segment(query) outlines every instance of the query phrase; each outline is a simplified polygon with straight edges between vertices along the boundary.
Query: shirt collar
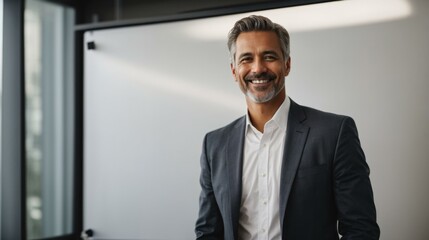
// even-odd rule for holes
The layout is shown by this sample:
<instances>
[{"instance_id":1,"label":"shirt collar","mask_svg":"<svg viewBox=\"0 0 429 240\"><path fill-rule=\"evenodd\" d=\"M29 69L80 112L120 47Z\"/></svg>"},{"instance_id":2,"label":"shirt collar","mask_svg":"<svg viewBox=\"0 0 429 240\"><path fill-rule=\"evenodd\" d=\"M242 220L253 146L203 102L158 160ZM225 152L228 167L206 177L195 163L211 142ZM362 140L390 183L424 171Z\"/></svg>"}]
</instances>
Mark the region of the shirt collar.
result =
<instances>
[{"instance_id":1,"label":"shirt collar","mask_svg":"<svg viewBox=\"0 0 429 240\"><path fill-rule=\"evenodd\" d=\"M286 96L285 99L276 112L273 116L267 123L272 121L276 126L285 131L287 127L287 121L291 102L288 96ZM257 129L252 125L248 111L246 113L246 134L248 131L249 127L251 127L255 130Z\"/></svg>"}]
</instances>

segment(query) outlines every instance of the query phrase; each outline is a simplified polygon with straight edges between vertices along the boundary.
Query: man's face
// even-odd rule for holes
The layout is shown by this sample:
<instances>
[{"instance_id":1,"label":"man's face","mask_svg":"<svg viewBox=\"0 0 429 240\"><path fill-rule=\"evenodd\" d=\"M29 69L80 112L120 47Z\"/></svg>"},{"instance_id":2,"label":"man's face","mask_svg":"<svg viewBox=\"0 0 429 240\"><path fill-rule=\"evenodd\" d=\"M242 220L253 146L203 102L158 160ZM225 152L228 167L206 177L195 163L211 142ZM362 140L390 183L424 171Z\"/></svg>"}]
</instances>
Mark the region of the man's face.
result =
<instances>
[{"instance_id":1,"label":"man's face","mask_svg":"<svg viewBox=\"0 0 429 240\"><path fill-rule=\"evenodd\" d=\"M281 49L279 40L275 32L255 31L253 32L244 32L239 35L236 42L236 51L234 65L231 63L231 69L235 79L238 83L242 91L248 99L255 103L265 103L280 97L284 97L284 93L285 77L289 74L290 68L290 58L285 62Z\"/></svg>"}]
</instances>

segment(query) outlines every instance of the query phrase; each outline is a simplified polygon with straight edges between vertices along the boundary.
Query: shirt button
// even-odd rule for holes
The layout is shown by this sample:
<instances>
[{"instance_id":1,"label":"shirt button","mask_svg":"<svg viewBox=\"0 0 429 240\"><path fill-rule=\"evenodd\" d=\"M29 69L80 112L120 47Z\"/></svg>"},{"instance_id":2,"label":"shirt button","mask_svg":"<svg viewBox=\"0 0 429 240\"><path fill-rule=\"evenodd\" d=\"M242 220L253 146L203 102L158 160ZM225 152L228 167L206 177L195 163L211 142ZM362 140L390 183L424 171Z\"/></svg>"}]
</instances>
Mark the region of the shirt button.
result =
<instances>
[{"instance_id":1,"label":"shirt button","mask_svg":"<svg viewBox=\"0 0 429 240\"><path fill-rule=\"evenodd\" d=\"M265 232L266 231L264 227L262 230L262 232Z\"/></svg>"},{"instance_id":2,"label":"shirt button","mask_svg":"<svg viewBox=\"0 0 429 240\"><path fill-rule=\"evenodd\" d=\"M266 173L264 173L263 172L262 177L266 177Z\"/></svg>"},{"instance_id":3,"label":"shirt button","mask_svg":"<svg viewBox=\"0 0 429 240\"><path fill-rule=\"evenodd\" d=\"M264 201L263 204L266 205L267 205L267 201Z\"/></svg>"}]
</instances>

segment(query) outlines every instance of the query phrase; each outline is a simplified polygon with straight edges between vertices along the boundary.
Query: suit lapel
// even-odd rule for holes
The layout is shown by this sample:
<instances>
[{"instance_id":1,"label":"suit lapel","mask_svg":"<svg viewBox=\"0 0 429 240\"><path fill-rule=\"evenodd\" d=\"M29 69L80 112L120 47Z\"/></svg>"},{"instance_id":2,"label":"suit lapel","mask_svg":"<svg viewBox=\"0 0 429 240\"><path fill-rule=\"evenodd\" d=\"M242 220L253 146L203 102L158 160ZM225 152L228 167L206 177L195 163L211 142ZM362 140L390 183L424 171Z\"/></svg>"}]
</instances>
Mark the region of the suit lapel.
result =
<instances>
[{"instance_id":1,"label":"suit lapel","mask_svg":"<svg viewBox=\"0 0 429 240\"><path fill-rule=\"evenodd\" d=\"M237 239L238 227L239 215L241 202L242 190L242 176L243 154L244 142L245 120L245 116L238 121L238 122L232 129L228 134L227 140L226 157L226 164L228 171L229 197L230 195L230 211L233 230L234 238Z\"/></svg>"},{"instance_id":2,"label":"suit lapel","mask_svg":"<svg viewBox=\"0 0 429 240\"><path fill-rule=\"evenodd\" d=\"M304 125L306 118L304 110L297 104L291 100L286 137L285 144L283 160L281 172L280 195L280 213L281 229L283 229L284 220L287 203L295 176L297 170L299 165L307 137L309 129L309 127Z\"/></svg>"}]
</instances>

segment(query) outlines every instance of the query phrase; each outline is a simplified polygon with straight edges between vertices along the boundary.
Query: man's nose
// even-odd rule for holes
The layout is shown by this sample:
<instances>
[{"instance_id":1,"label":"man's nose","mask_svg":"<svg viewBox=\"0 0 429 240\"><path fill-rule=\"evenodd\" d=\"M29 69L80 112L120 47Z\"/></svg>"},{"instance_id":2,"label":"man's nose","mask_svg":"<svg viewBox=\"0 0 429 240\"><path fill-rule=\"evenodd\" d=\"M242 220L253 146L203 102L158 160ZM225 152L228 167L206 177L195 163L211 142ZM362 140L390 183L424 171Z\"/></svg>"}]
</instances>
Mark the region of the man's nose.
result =
<instances>
[{"instance_id":1,"label":"man's nose","mask_svg":"<svg viewBox=\"0 0 429 240\"><path fill-rule=\"evenodd\" d=\"M264 62L260 59L255 59L252 66L252 72L257 74L259 73L266 72L267 70L267 68Z\"/></svg>"}]
</instances>

